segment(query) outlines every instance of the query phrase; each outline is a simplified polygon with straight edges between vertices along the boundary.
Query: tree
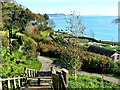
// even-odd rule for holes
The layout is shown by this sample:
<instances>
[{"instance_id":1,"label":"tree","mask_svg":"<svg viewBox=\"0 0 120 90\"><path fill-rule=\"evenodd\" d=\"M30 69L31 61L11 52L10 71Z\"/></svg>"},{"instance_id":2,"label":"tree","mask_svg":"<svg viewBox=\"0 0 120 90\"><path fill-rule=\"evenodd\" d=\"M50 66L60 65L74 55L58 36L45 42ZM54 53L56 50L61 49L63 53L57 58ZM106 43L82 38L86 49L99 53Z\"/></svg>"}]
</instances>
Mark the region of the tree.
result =
<instances>
[{"instance_id":1,"label":"tree","mask_svg":"<svg viewBox=\"0 0 120 90\"><path fill-rule=\"evenodd\" d=\"M73 14L71 14L70 20L69 18L66 22L68 23L67 32L70 33L69 36L70 37L77 37L72 39L71 38L67 38L68 44L69 45L67 45L62 49L63 51L61 55L62 62L70 71L71 69L73 74L74 72L74 78L76 81L77 77L77 70L79 70L81 66L82 62L82 61L84 58L84 52L82 47L84 46L79 46L78 40L79 41L82 43L82 39L81 42L78 37L83 35L85 34L84 30L85 28L81 21L80 16L81 15L76 15L76 12L73 12ZM64 34L67 35L68 35L68 34Z\"/></svg>"},{"instance_id":2,"label":"tree","mask_svg":"<svg viewBox=\"0 0 120 90\"><path fill-rule=\"evenodd\" d=\"M70 16L70 18L66 21L68 25L67 30L68 28L68 32L77 37L80 36L84 35L85 33L84 29L85 30L84 24L83 26L81 19L80 14L77 14L74 10Z\"/></svg>"},{"instance_id":3,"label":"tree","mask_svg":"<svg viewBox=\"0 0 120 90\"><path fill-rule=\"evenodd\" d=\"M48 21L49 17L46 13L43 15L46 21L47 19Z\"/></svg>"},{"instance_id":4,"label":"tree","mask_svg":"<svg viewBox=\"0 0 120 90\"><path fill-rule=\"evenodd\" d=\"M95 37L95 33L91 30L91 34L93 38Z\"/></svg>"},{"instance_id":5,"label":"tree","mask_svg":"<svg viewBox=\"0 0 120 90\"><path fill-rule=\"evenodd\" d=\"M33 25L30 23L27 24L26 32L25 32L27 36L31 37L32 38L38 43L39 43L39 41L41 38L41 34L39 29L37 25Z\"/></svg>"},{"instance_id":6,"label":"tree","mask_svg":"<svg viewBox=\"0 0 120 90\"><path fill-rule=\"evenodd\" d=\"M22 50L24 54L25 55L30 58L35 58L37 54L36 49L37 51L37 42L32 38L24 34L20 33L16 33L17 36L22 38L22 42L23 42L22 46Z\"/></svg>"},{"instance_id":7,"label":"tree","mask_svg":"<svg viewBox=\"0 0 120 90\"><path fill-rule=\"evenodd\" d=\"M44 16L40 14L36 14L31 11L27 8L28 9L23 8L22 5L17 4L13 3L5 3L3 4L2 5L2 12L3 10L2 15L2 21L4 30L7 30L6 26L10 26L10 25L12 21L12 26L13 30L14 28L18 29L18 27L20 31L23 27L24 26L28 25L26 24L30 22L39 24L45 21ZM46 17L47 19L47 16Z\"/></svg>"},{"instance_id":8,"label":"tree","mask_svg":"<svg viewBox=\"0 0 120 90\"><path fill-rule=\"evenodd\" d=\"M61 53L61 62L64 66L66 68L70 70L74 75L74 79L77 80L77 71L81 68L82 62L82 61L84 58L84 51L81 49L83 48L77 47L74 45L69 45L61 49L64 51Z\"/></svg>"},{"instance_id":9,"label":"tree","mask_svg":"<svg viewBox=\"0 0 120 90\"><path fill-rule=\"evenodd\" d=\"M55 27L55 22L51 19L49 19L48 22L48 27L52 28L51 29Z\"/></svg>"}]
</instances>

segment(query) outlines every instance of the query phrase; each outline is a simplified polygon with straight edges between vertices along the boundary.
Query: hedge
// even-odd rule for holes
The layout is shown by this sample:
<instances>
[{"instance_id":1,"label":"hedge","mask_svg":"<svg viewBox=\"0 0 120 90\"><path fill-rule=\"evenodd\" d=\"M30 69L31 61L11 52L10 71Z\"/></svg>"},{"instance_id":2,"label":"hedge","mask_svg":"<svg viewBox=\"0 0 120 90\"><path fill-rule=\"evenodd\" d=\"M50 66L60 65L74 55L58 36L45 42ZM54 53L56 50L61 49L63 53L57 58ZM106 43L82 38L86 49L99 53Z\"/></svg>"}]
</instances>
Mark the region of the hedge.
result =
<instances>
[{"instance_id":1,"label":"hedge","mask_svg":"<svg viewBox=\"0 0 120 90\"><path fill-rule=\"evenodd\" d=\"M104 56L104 59L103 56L89 53L87 53L86 58L83 62L82 69L82 70L90 72L99 73L107 73L105 74L112 73L118 73L119 67L118 63L117 63L110 59Z\"/></svg>"}]
</instances>

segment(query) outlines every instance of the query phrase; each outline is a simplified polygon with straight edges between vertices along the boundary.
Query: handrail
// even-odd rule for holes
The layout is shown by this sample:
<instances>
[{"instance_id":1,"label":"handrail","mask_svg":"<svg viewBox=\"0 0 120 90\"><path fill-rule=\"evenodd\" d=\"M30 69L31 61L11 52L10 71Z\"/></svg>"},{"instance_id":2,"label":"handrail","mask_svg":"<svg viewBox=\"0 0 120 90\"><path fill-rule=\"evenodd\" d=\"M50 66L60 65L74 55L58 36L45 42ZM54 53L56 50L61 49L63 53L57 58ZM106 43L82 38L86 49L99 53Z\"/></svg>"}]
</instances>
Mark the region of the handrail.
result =
<instances>
[{"instance_id":1,"label":"handrail","mask_svg":"<svg viewBox=\"0 0 120 90\"><path fill-rule=\"evenodd\" d=\"M55 70L54 67L51 67L51 73L52 71L51 77L52 75L53 86L55 90L62 90L60 89L64 90L67 90L68 88L68 70L64 69L62 69L58 71Z\"/></svg>"},{"instance_id":2,"label":"handrail","mask_svg":"<svg viewBox=\"0 0 120 90\"><path fill-rule=\"evenodd\" d=\"M9 82L13 80L13 83L12 83L14 87L14 89L17 89L17 85L16 80L18 80L18 87L19 89L22 85L23 87L22 82L26 83L25 82L25 80L23 80L27 77L15 77L11 78L0 78L0 90L2 90L3 89L2 84L3 81L7 81L7 83L6 83L9 90L11 88L10 84L11 86L11 82Z\"/></svg>"},{"instance_id":3,"label":"handrail","mask_svg":"<svg viewBox=\"0 0 120 90\"><path fill-rule=\"evenodd\" d=\"M63 87L64 90L67 90L67 85L66 84L63 76L61 72L60 74L60 77L61 83Z\"/></svg>"},{"instance_id":4,"label":"handrail","mask_svg":"<svg viewBox=\"0 0 120 90\"><path fill-rule=\"evenodd\" d=\"M0 78L0 81L4 81L8 80L19 79L26 78L24 77L15 77L11 78Z\"/></svg>"},{"instance_id":5,"label":"handrail","mask_svg":"<svg viewBox=\"0 0 120 90\"><path fill-rule=\"evenodd\" d=\"M38 72L36 69L24 68L24 73L26 77L36 77Z\"/></svg>"}]
</instances>

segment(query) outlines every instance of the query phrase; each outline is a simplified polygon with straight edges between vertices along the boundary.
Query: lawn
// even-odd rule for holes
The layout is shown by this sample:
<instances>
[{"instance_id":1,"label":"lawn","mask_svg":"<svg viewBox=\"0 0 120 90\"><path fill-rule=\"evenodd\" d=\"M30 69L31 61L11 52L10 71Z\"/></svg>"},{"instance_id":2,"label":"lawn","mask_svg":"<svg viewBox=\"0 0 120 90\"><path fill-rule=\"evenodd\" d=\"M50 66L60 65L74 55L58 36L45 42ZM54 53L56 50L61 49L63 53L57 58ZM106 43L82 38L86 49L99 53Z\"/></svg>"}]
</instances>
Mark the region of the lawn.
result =
<instances>
[{"instance_id":1,"label":"lawn","mask_svg":"<svg viewBox=\"0 0 120 90\"><path fill-rule=\"evenodd\" d=\"M106 74L106 75L111 77L118 78L120 79L120 74Z\"/></svg>"},{"instance_id":2,"label":"lawn","mask_svg":"<svg viewBox=\"0 0 120 90\"><path fill-rule=\"evenodd\" d=\"M115 88L113 89L116 90L117 87L117 89L120 88L120 85L107 81L106 81L99 77L95 76L91 76L79 74L77 78L77 80L76 82L71 74L70 73L69 78L68 85L69 89L77 89L75 90L79 89L78 90L81 88L99 88L97 89L104 88L113 88L111 89Z\"/></svg>"},{"instance_id":3,"label":"lawn","mask_svg":"<svg viewBox=\"0 0 120 90\"><path fill-rule=\"evenodd\" d=\"M42 63L39 61L35 59L31 59L33 60L26 60L25 64L23 64L24 67L33 69L37 69L39 72L42 66ZM30 64L31 62L31 66Z\"/></svg>"},{"instance_id":4,"label":"lawn","mask_svg":"<svg viewBox=\"0 0 120 90\"><path fill-rule=\"evenodd\" d=\"M61 59L59 58L52 58L47 56L43 56L51 60L55 61L59 61Z\"/></svg>"}]
</instances>

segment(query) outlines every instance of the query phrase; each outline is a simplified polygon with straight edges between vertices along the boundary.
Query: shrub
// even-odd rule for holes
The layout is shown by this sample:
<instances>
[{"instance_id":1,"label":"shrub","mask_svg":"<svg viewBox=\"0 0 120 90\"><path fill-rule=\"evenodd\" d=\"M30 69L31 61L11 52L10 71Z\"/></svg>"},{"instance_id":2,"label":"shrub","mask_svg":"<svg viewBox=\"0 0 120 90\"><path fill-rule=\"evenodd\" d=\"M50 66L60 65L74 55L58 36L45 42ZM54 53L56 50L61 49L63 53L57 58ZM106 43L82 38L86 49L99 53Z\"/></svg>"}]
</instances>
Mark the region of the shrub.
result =
<instances>
[{"instance_id":1,"label":"shrub","mask_svg":"<svg viewBox=\"0 0 120 90\"><path fill-rule=\"evenodd\" d=\"M90 72L99 73L118 73L118 67L119 69L118 63L116 63L110 59L104 56L99 55L91 53L87 53L86 58L83 62L82 69L83 70Z\"/></svg>"},{"instance_id":2,"label":"shrub","mask_svg":"<svg viewBox=\"0 0 120 90\"><path fill-rule=\"evenodd\" d=\"M13 48L11 49L15 50L18 50L20 45L19 44L17 41L18 40L14 40L13 42L12 40L12 44Z\"/></svg>"},{"instance_id":3,"label":"shrub","mask_svg":"<svg viewBox=\"0 0 120 90\"><path fill-rule=\"evenodd\" d=\"M45 44L41 44L40 47L40 51L41 55L46 56L52 57L56 58L57 56L57 58L60 57L60 51L59 47L53 46L54 45Z\"/></svg>"}]
</instances>

